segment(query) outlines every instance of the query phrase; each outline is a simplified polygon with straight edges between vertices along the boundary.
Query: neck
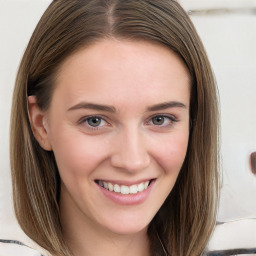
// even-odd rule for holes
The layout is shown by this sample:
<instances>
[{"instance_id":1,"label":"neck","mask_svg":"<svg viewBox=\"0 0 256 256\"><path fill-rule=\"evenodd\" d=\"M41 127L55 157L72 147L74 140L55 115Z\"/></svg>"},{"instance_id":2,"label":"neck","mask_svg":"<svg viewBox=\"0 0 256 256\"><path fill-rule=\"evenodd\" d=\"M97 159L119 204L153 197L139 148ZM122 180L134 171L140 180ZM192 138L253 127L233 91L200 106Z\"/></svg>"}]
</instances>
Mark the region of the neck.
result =
<instances>
[{"instance_id":1,"label":"neck","mask_svg":"<svg viewBox=\"0 0 256 256\"><path fill-rule=\"evenodd\" d=\"M64 238L71 251L74 256L101 256L105 255L118 256L150 256L149 247L149 243L147 233L147 228L136 233L128 234L117 234L99 225L86 216L76 205L70 202L63 202L61 199L61 221L63 230Z\"/></svg>"},{"instance_id":2,"label":"neck","mask_svg":"<svg viewBox=\"0 0 256 256\"><path fill-rule=\"evenodd\" d=\"M71 233L65 236L65 239L74 256L101 256L105 255L118 256L122 255L123 256L149 256L148 239L140 234L136 234L131 236L127 235L122 235L114 234L106 236L103 234L92 234L92 232L85 230L87 231L80 235L79 232L75 232Z\"/></svg>"}]
</instances>

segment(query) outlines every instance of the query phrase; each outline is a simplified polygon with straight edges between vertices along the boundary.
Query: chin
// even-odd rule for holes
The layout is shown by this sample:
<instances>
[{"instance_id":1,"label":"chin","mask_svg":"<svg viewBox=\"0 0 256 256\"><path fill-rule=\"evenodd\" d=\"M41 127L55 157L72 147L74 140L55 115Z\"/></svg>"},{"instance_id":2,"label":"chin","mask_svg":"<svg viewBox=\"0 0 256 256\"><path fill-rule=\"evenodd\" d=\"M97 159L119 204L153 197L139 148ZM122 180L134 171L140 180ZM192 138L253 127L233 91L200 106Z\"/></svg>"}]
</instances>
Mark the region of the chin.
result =
<instances>
[{"instance_id":1,"label":"chin","mask_svg":"<svg viewBox=\"0 0 256 256\"><path fill-rule=\"evenodd\" d=\"M118 225L120 226L111 227L111 232L119 235L133 235L143 232L147 232L148 226L148 225L142 227L140 226L131 226L127 225L123 226L124 225Z\"/></svg>"},{"instance_id":2,"label":"chin","mask_svg":"<svg viewBox=\"0 0 256 256\"><path fill-rule=\"evenodd\" d=\"M140 218L121 219L116 220L118 219L113 218L109 223L106 223L105 227L113 233L121 235L130 235L148 231L147 230L151 220L146 221L145 218L139 219Z\"/></svg>"}]
</instances>

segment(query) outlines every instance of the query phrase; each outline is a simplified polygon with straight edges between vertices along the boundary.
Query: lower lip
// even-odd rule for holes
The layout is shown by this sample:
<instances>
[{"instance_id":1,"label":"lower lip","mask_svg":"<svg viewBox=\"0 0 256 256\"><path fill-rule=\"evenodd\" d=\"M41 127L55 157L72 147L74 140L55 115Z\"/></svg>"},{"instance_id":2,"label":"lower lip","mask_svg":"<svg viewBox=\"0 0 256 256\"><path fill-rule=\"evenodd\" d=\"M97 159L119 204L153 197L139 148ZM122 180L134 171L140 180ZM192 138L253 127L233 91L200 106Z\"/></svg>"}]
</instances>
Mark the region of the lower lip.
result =
<instances>
[{"instance_id":1,"label":"lower lip","mask_svg":"<svg viewBox=\"0 0 256 256\"><path fill-rule=\"evenodd\" d=\"M148 188L143 191L136 194L132 194L124 195L120 193L112 192L102 187L98 184L97 184L101 192L109 199L118 204L123 205L134 205L141 204L146 201L146 200L149 196L154 184L155 184L155 180L152 180Z\"/></svg>"}]
</instances>

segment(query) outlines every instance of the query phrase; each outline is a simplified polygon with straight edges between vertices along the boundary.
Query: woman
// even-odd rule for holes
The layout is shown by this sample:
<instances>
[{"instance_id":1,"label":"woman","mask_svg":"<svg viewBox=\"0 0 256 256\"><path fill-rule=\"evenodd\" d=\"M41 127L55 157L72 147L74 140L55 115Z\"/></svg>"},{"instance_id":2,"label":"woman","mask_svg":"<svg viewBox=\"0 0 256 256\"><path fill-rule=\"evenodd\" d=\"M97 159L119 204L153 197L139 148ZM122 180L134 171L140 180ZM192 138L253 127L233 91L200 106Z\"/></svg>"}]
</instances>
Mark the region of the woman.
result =
<instances>
[{"instance_id":1,"label":"woman","mask_svg":"<svg viewBox=\"0 0 256 256\"><path fill-rule=\"evenodd\" d=\"M32 36L21 63L14 92L11 128L11 163L15 212L20 225L26 234L52 255L202 255L214 227L218 197L218 115L215 82L204 48L188 16L176 1L166 0L57 0L52 2L42 17Z\"/></svg>"}]
</instances>

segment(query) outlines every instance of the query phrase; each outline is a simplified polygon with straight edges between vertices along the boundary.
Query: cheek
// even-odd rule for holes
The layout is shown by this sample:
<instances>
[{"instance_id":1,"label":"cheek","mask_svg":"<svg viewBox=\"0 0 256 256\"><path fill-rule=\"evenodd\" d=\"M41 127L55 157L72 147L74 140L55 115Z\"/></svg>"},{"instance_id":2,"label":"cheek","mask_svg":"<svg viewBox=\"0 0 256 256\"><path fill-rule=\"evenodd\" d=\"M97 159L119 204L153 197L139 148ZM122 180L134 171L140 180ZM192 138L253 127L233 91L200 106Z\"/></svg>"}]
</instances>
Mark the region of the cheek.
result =
<instances>
[{"instance_id":1,"label":"cheek","mask_svg":"<svg viewBox=\"0 0 256 256\"><path fill-rule=\"evenodd\" d=\"M166 174L178 174L181 168L185 158L187 150L188 142L188 133L184 132L186 133L180 134L176 134L173 136L169 136L156 146L154 148L154 157L157 161L160 166L165 170Z\"/></svg>"},{"instance_id":2,"label":"cheek","mask_svg":"<svg viewBox=\"0 0 256 256\"><path fill-rule=\"evenodd\" d=\"M61 176L67 175L71 178L80 177L84 175L88 175L96 169L98 165L106 159L106 154L107 150L105 144L94 138L87 137L83 134L77 134L69 135L64 133L57 135L53 141L52 145L56 160L59 171Z\"/></svg>"}]
</instances>

